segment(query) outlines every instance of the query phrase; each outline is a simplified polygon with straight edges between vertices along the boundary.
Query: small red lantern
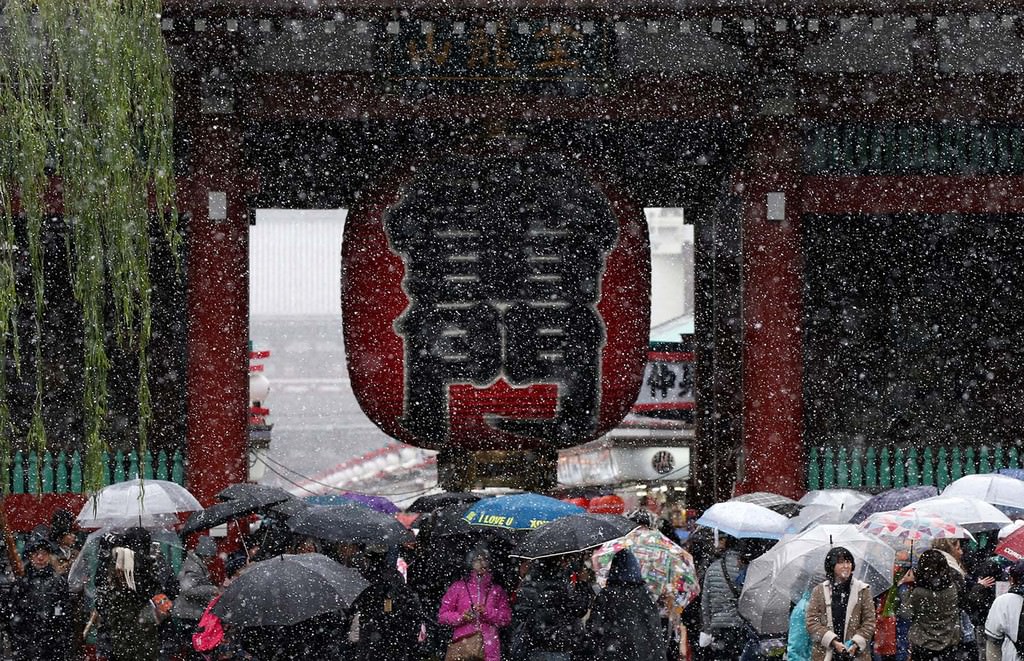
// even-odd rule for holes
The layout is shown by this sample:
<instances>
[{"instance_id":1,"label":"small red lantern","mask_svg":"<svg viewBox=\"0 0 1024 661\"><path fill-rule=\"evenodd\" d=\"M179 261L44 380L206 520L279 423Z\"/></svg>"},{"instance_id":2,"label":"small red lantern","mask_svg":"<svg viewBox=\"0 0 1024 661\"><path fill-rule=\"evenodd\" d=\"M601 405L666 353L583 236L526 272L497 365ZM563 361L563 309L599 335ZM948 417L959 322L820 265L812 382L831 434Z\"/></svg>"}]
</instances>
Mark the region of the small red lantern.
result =
<instances>
[{"instance_id":1,"label":"small red lantern","mask_svg":"<svg viewBox=\"0 0 1024 661\"><path fill-rule=\"evenodd\" d=\"M580 497L576 497L572 498L561 499L565 502L573 504L578 506L586 510L588 507L590 501L586 498Z\"/></svg>"},{"instance_id":2,"label":"small red lantern","mask_svg":"<svg viewBox=\"0 0 1024 661\"><path fill-rule=\"evenodd\" d=\"M589 513L602 514L615 514L622 515L625 511L625 504L622 498L616 495L612 494L591 499L588 509Z\"/></svg>"}]
</instances>

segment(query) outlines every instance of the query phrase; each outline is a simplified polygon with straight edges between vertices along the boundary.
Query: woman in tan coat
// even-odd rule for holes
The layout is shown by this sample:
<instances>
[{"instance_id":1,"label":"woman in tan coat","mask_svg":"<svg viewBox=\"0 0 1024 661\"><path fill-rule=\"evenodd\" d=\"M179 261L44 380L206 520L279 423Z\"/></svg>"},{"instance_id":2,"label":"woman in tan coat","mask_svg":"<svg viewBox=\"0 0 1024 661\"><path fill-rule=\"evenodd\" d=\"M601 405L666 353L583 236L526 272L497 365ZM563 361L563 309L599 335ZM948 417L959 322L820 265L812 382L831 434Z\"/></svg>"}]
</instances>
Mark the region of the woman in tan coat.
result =
<instances>
[{"instance_id":1,"label":"woman in tan coat","mask_svg":"<svg viewBox=\"0 0 1024 661\"><path fill-rule=\"evenodd\" d=\"M855 565L852 554L845 547L833 547L825 557L826 580L813 589L806 613L806 624L812 645L812 661L836 661L852 659L859 661L871 661L870 645L875 629L875 609L869 585L851 576Z\"/></svg>"}]
</instances>

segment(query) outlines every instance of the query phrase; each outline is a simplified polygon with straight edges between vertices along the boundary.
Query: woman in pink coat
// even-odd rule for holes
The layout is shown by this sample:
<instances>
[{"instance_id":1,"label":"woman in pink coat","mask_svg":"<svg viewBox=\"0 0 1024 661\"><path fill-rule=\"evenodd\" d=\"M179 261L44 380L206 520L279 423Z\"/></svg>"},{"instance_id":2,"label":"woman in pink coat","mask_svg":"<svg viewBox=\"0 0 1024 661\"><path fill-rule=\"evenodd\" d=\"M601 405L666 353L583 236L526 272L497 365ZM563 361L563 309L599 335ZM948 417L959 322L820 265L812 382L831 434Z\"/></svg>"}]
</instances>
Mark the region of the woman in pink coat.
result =
<instances>
[{"instance_id":1,"label":"woman in pink coat","mask_svg":"<svg viewBox=\"0 0 1024 661\"><path fill-rule=\"evenodd\" d=\"M468 576L454 582L443 597L438 616L439 624L453 628L453 640L473 634L478 628L483 634L485 661L500 661L499 629L508 625L511 620L511 611L507 595L503 588L494 582L490 571L490 554L485 548L479 547L471 551L467 559L470 570Z\"/></svg>"}]
</instances>

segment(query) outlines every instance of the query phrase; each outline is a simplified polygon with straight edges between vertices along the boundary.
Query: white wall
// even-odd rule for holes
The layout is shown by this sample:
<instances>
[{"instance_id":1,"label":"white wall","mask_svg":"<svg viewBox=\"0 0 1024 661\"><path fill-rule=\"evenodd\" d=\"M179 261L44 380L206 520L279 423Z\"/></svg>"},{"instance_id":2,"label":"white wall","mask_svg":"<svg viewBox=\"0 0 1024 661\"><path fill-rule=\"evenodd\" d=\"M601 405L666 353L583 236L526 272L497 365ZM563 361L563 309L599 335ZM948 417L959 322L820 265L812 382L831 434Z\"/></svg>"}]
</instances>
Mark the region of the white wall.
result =
<instances>
[{"instance_id":1,"label":"white wall","mask_svg":"<svg viewBox=\"0 0 1024 661\"><path fill-rule=\"evenodd\" d=\"M651 266L652 270L651 303L651 326L694 312L694 273L693 226L686 223L684 211L680 208L645 208L651 241Z\"/></svg>"},{"instance_id":2,"label":"white wall","mask_svg":"<svg viewBox=\"0 0 1024 661\"><path fill-rule=\"evenodd\" d=\"M256 224L250 228L250 316L341 315L340 288L341 246L346 210L297 210L261 209L256 212Z\"/></svg>"}]
</instances>

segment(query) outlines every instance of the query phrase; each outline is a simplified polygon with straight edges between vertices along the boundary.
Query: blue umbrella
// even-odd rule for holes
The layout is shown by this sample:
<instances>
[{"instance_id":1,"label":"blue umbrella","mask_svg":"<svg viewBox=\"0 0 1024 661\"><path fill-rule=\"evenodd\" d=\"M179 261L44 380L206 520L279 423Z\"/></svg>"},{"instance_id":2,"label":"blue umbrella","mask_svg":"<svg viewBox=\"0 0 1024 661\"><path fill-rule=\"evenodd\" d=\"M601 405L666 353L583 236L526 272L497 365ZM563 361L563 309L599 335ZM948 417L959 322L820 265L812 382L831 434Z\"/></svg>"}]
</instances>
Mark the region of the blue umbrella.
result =
<instances>
[{"instance_id":1,"label":"blue umbrella","mask_svg":"<svg viewBox=\"0 0 1024 661\"><path fill-rule=\"evenodd\" d=\"M899 510L914 502L939 495L936 487L931 485L918 486L894 488L877 494L863 504L848 522L852 524L859 524L872 514L878 512Z\"/></svg>"},{"instance_id":2,"label":"blue umbrella","mask_svg":"<svg viewBox=\"0 0 1024 661\"><path fill-rule=\"evenodd\" d=\"M1024 469L1018 468L1000 468L995 472L1020 480L1024 480Z\"/></svg>"},{"instance_id":3,"label":"blue umbrella","mask_svg":"<svg viewBox=\"0 0 1024 661\"><path fill-rule=\"evenodd\" d=\"M472 505L466 512L464 518L470 525L495 527L511 530L528 530L540 527L554 520L562 517L586 512L582 507L549 497L531 493L485 498Z\"/></svg>"}]
</instances>

